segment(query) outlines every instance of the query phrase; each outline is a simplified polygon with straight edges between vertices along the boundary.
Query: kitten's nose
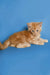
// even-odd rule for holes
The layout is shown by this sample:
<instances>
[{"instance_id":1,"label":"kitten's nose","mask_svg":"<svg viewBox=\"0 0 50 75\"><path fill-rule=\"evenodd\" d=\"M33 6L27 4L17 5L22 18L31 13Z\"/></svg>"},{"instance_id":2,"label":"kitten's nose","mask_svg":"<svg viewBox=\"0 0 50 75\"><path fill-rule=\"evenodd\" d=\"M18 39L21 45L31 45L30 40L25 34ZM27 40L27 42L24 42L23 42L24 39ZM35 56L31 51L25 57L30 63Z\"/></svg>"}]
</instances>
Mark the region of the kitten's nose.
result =
<instances>
[{"instance_id":1,"label":"kitten's nose","mask_svg":"<svg viewBox=\"0 0 50 75\"><path fill-rule=\"evenodd\" d=\"M33 35L36 36L36 34Z\"/></svg>"},{"instance_id":2,"label":"kitten's nose","mask_svg":"<svg viewBox=\"0 0 50 75\"><path fill-rule=\"evenodd\" d=\"M35 33L36 35L36 32Z\"/></svg>"}]
</instances>

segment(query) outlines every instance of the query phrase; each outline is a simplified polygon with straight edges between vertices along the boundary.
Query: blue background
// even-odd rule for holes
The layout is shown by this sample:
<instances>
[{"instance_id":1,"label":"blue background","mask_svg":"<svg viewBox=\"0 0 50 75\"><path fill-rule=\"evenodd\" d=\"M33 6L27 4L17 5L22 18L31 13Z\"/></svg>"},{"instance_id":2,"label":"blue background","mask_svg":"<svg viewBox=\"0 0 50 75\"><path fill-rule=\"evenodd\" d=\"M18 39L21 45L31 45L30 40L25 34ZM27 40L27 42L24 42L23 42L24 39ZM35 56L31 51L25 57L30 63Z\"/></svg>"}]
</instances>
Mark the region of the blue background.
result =
<instances>
[{"instance_id":1,"label":"blue background","mask_svg":"<svg viewBox=\"0 0 50 75\"><path fill-rule=\"evenodd\" d=\"M42 34L42 38L44 38L45 40L45 38L49 40L49 42L44 45L45 46L31 45L31 47L22 49L21 47L21 49L10 47L9 47L6 49L2 51L0 51L0 75L50 75L50 4L50 0L0 0L0 42L2 42L2 43L12 34L19 31L25 30L27 27L26 23L31 22L41 22L41 21L43 22L41 36Z\"/></svg>"}]
</instances>

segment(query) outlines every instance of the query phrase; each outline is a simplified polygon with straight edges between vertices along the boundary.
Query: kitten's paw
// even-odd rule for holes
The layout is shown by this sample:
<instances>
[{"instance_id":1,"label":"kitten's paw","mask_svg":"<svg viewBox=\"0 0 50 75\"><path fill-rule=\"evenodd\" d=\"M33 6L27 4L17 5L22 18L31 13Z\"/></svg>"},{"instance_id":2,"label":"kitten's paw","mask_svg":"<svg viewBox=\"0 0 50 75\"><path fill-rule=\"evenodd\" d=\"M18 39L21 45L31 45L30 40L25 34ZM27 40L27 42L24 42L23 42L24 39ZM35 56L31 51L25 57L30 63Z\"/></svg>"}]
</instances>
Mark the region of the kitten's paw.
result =
<instances>
[{"instance_id":1,"label":"kitten's paw","mask_svg":"<svg viewBox=\"0 0 50 75\"><path fill-rule=\"evenodd\" d=\"M44 45L44 43L40 43L39 45Z\"/></svg>"},{"instance_id":2,"label":"kitten's paw","mask_svg":"<svg viewBox=\"0 0 50 75\"><path fill-rule=\"evenodd\" d=\"M37 45L44 45L44 43L42 42L40 43L34 43Z\"/></svg>"},{"instance_id":3,"label":"kitten's paw","mask_svg":"<svg viewBox=\"0 0 50 75\"><path fill-rule=\"evenodd\" d=\"M48 41L49 40L45 40L43 41L47 43Z\"/></svg>"}]
</instances>

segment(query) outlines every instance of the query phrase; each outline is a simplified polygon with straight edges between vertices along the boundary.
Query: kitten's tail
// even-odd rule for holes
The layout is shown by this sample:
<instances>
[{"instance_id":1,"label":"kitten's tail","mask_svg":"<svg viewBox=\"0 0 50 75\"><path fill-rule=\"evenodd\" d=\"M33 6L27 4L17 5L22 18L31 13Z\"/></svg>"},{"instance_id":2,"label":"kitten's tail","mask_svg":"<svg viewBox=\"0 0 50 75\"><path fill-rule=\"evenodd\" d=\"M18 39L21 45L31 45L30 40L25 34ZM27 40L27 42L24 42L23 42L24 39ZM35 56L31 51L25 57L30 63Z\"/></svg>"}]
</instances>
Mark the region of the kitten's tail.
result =
<instances>
[{"instance_id":1,"label":"kitten's tail","mask_svg":"<svg viewBox=\"0 0 50 75\"><path fill-rule=\"evenodd\" d=\"M2 44L0 41L0 50L6 49L10 44L10 42L11 41L7 40Z\"/></svg>"}]
</instances>

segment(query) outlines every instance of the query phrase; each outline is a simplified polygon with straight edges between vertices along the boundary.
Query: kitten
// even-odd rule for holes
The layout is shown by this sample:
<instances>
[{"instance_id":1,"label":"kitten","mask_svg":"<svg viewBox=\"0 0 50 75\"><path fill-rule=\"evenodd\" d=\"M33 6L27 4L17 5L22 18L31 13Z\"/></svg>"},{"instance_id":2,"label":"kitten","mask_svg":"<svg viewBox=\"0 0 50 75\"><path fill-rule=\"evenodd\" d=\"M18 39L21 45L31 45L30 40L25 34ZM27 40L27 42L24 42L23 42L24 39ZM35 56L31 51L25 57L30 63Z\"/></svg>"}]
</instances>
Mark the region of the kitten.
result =
<instances>
[{"instance_id":1,"label":"kitten","mask_svg":"<svg viewBox=\"0 0 50 75\"><path fill-rule=\"evenodd\" d=\"M9 46L20 48L30 47L32 43L33 44L40 45L44 45L45 42L48 42L48 40L43 40L45 39L40 38L40 34L42 25L42 22L30 22L32 23L27 23L28 27L28 30L23 31L15 33L9 37L10 38L3 43L5 44L1 44L0 42L0 50L2 50L8 47Z\"/></svg>"}]
</instances>

